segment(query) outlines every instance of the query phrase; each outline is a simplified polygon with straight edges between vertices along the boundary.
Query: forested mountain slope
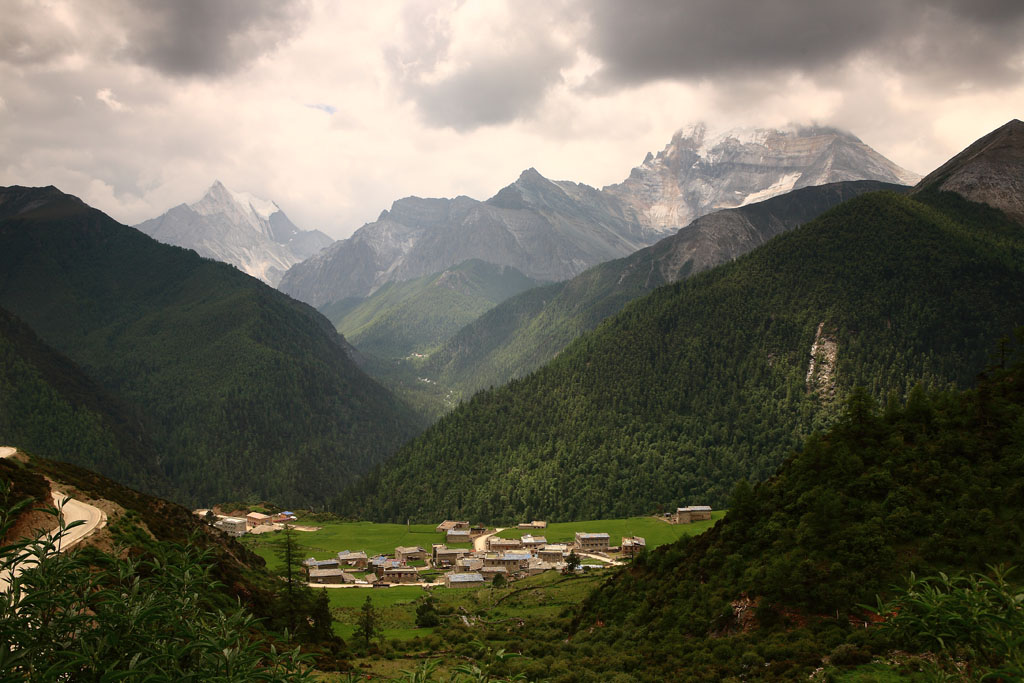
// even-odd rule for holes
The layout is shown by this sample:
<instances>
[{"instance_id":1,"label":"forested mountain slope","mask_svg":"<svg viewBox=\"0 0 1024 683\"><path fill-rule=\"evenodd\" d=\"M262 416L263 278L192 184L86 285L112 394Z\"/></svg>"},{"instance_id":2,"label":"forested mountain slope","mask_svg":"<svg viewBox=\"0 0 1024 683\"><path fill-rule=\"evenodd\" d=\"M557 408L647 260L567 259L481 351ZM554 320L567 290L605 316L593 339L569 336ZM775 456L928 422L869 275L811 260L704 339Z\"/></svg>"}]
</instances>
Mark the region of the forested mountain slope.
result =
<instances>
[{"instance_id":1,"label":"forested mountain slope","mask_svg":"<svg viewBox=\"0 0 1024 683\"><path fill-rule=\"evenodd\" d=\"M1024 227L996 210L949 193L920 193L914 198L881 191L860 196L731 263L653 292L576 342L542 370L494 391L483 392L445 417L365 481L362 497L347 496L338 506L386 519L463 517L494 522L526 518L581 519L624 516L693 502L722 506L736 480L764 480L806 435L834 419L834 398L861 384L876 396L905 392L916 383L968 386L985 363L991 342L1024 321Z\"/></svg>"},{"instance_id":2,"label":"forested mountain slope","mask_svg":"<svg viewBox=\"0 0 1024 683\"><path fill-rule=\"evenodd\" d=\"M474 258L440 272L405 282L388 282L366 299L348 299L320 309L347 339L362 352L390 358L403 358L412 353L424 354L438 347L460 328L504 300L539 284L511 266L497 266Z\"/></svg>"},{"instance_id":3,"label":"forested mountain slope","mask_svg":"<svg viewBox=\"0 0 1024 683\"><path fill-rule=\"evenodd\" d=\"M833 666L862 662L890 650L939 645L943 637L965 675L965 663L978 681L987 667L1009 666L1000 680L1016 680L1024 671L998 658L999 642L985 642L985 619L1001 605L985 605L977 594L973 603L946 600L948 621L927 621L927 611L916 613L908 604L902 633L863 623L872 616L861 605L876 605L876 594L891 598L893 586L904 586L911 571L920 578L938 573L985 572L998 563L1020 566L1024 555L1019 539L1024 532L1024 510L1019 503L1024 481L1024 370L1020 358L1012 367L1004 345L995 358L1008 366L992 368L973 391L929 393L916 387L904 405L893 401L880 408L864 392L851 395L845 414L829 432L810 438L799 453L791 454L775 476L753 488L745 483L736 488L728 516L707 533L662 547L622 571L590 596L577 618L573 640L579 652L600 651L601 655L576 661L580 669L625 669L642 680L719 681L757 671L757 679L790 680L807 677L830 653ZM918 633L907 626L919 616Z\"/></svg>"},{"instance_id":4,"label":"forested mountain slope","mask_svg":"<svg viewBox=\"0 0 1024 683\"><path fill-rule=\"evenodd\" d=\"M174 500L192 503L256 495L294 504L321 501L354 476L384 459L418 429L407 408L352 364L347 346L322 315L226 265L201 258L191 251L161 244L52 188L11 188L0 189L0 304L22 318L46 343L68 356L105 389L136 409L157 451Z\"/></svg>"},{"instance_id":5,"label":"forested mountain slope","mask_svg":"<svg viewBox=\"0 0 1024 683\"><path fill-rule=\"evenodd\" d=\"M170 488L160 468L157 452L142 430L140 421L130 408L116 400L85 375L76 365L41 342L28 326L4 309L0 308L0 443L16 446L27 452L45 453L57 459L76 463L137 487L157 492Z\"/></svg>"},{"instance_id":6,"label":"forested mountain slope","mask_svg":"<svg viewBox=\"0 0 1024 683\"><path fill-rule=\"evenodd\" d=\"M595 266L573 279L519 295L499 305L465 326L429 358L420 372L460 396L468 397L480 389L501 385L514 378L521 377L543 365L575 339L621 309L625 304L652 290L737 257L761 245L774 236L802 224L843 201L869 191L885 189L900 191L902 186L870 180L841 182L799 189L777 197L738 208L720 210L697 219L677 233L631 255Z\"/></svg>"}]
</instances>

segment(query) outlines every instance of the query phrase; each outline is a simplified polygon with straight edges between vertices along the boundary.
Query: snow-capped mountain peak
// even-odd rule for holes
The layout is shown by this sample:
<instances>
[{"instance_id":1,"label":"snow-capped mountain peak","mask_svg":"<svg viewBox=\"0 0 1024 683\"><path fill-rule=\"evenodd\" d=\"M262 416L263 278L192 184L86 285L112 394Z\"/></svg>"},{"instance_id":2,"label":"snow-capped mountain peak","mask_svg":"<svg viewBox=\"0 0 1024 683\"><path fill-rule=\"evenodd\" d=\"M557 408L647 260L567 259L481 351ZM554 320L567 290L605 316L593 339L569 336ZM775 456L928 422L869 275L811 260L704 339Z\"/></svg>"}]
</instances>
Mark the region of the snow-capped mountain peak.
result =
<instances>
[{"instance_id":1,"label":"snow-capped mountain peak","mask_svg":"<svg viewBox=\"0 0 1024 683\"><path fill-rule=\"evenodd\" d=\"M640 223L655 231L666 232L685 226L696 217L721 209L742 206L799 188L847 180L869 179L913 185L920 177L887 160L850 133L829 127L741 128L714 130L701 121L679 129L666 147L655 155L648 154L624 182L603 189L633 207Z\"/></svg>"},{"instance_id":2,"label":"snow-capped mountain peak","mask_svg":"<svg viewBox=\"0 0 1024 683\"><path fill-rule=\"evenodd\" d=\"M275 286L290 266L314 254L334 241L320 231L302 231L294 225L275 202L258 197L248 192L231 190L217 179L198 202L176 207L159 217L135 226L140 230L163 242L193 249L202 255L232 264L251 275Z\"/></svg>"}]
</instances>

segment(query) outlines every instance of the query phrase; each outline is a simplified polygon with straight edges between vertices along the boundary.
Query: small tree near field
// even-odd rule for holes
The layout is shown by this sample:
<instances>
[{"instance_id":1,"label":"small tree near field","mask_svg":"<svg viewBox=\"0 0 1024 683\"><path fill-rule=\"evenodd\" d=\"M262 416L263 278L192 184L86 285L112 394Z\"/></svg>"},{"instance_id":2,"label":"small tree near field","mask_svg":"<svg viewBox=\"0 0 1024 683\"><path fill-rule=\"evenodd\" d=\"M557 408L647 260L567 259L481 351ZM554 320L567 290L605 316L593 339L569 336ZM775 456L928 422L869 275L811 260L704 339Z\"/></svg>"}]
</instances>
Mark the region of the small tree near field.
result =
<instances>
[{"instance_id":1,"label":"small tree near field","mask_svg":"<svg viewBox=\"0 0 1024 683\"><path fill-rule=\"evenodd\" d=\"M370 642L377 636L379 631L377 623L377 616L370 596L368 595L361 608L357 623L357 627L353 635L354 639L363 643L364 647L369 647Z\"/></svg>"}]
</instances>

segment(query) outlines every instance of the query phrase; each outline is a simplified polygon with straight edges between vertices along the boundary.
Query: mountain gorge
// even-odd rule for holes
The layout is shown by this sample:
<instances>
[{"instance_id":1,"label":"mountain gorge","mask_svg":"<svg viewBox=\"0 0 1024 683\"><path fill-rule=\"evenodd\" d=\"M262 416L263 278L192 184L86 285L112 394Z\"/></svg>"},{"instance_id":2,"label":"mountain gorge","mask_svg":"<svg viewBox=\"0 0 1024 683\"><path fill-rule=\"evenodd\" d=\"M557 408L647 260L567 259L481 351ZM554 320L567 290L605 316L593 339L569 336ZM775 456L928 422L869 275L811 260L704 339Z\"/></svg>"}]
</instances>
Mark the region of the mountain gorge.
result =
<instances>
[{"instance_id":1,"label":"mountain gorge","mask_svg":"<svg viewBox=\"0 0 1024 683\"><path fill-rule=\"evenodd\" d=\"M912 198L891 192L865 193L734 261L655 291L572 344L541 371L496 390L483 392L448 415L366 480L362 497L347 496L343 508L382 518L583 519L624 516L687 503L724 504L735 481L765 479L809 433L828 425L836 414L835 399L862 385L875 396L905 396L914 384L969 386L986 362L993 342L1024 321L1024 226L997 209L924 186ZM1001 173L1021 175L1020 165L1003 165ZM970 164L998 163L982 154Z\"/></svg>"},{"instance_id":2,"label":"mountain gorge","mask_svg":"<svg viewBox=\"0 0 1024 683\"><path fill-rule=\"evenodd\" d=\"M217 180L197 203L178 205L162 215L134 226L139 230L164 243L192 249L202 256L228 263L272 286L276 286L286 271L293 265L308 258L333 242L331 238L318 230L308 231L297 228L275 203L246 193L231 191Z\"/></svg>"},{"instance_id":3,"label":"mountain gorge","mask_svg":"<svg viewBox=\"0 0 1024 683\"><path fill-rule=\"evenodd\" d=\"M292 503L321 501L347 481L386 457L421 427L408 408L354 365L350 348L320 314L227 265L202 258L189 251L159 243L54 188L11 187L0 190L0 304L30 326L43 342L70 358L90 379L130 409L157 452L160 471L169 483L166 496L191 504L254 495ZM76 461L74 449L51 455L105 469L93 462Z\"/></svg>"}]
</instances>

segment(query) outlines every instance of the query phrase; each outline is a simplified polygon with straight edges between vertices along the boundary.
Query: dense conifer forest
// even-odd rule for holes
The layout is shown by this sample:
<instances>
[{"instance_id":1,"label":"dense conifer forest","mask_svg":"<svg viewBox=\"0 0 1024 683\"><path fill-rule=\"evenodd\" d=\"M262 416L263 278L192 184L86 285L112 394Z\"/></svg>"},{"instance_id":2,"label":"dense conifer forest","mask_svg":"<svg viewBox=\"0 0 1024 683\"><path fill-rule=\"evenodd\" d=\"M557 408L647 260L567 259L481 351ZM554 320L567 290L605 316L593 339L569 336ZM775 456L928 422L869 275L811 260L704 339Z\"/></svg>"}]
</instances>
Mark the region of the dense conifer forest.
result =
<instances>
[{"instance_id":1,"label":"dense conifer forest","mask_svg":"<svg viewBox=\"0 0 1024 683\"><path fill-rule=\"evenodd\" d=\"M1024 359L1019 353L1024 334L1018 332L1015 356L1004 341L975 389L963 392L912 389L904 405L894 395L880 405L862 388L851 392L843 415L830 431L809 437L801 451L790 454L775 477L754 486L742 481L733 491L728 516L708 533L657 549L618 574L591 595L574 621L574 650L596 653L580 665L602 671L611 660L643 680L720 680L733 675L783 680L806 676L829 653L838 665L865 662L894 648L936 652L948 670L972 681L994 670L1010 681L1021 675L1019 646L1006 652L996 638L981 643L969 633L988 620L1020 623L1020 614L986 611L978 594L975 614L958 613L952 600L944 610L916 613L917 622L876 625L883 621L897 621L896 604L906 613L921 609L900 601L910 578L982 572L998 583L1007 566L1021 567L1024 532ZM1011 571L1011 593L1022 577ZM934 639L947 629L949 642Z\"/></svg>"},{"instance_id":2,"label":"dense conifer forest","mask_svg":"<svg viewBox=\"0 0 1024 683\"><path fill-rule=\"evenodd\" d=\"M430 520L452 516L494 522L539 518L562 520L625 516L699 502L723 507L736 480L763 481L810 433L827 427L837 415L837 401L860 385L873 397L905 396L917 382L933 387L968 386L985 363L992 342L1024 320L1024 228L996 210L949 193L920 193L913 198L885 192L862 195L734 262L655 291L570 346L548 367L499 389L480 393L444 418L336 502L339 509L358 516L391 520ZM811 350L816 338L836 344L834 368L821 351L810 379Z\"/></svg>"},{"instance_id":3,"label":"dense conifer forest","mask_svg":"<svg viewBox=\"0 0 1024 683\"><path fill-rule=\"evenodd\" d=\"M136 487L159 493L169 491L169 486L158 466L156 451L143 433L130 408L122 405L90 379L72 362L43 344L27 326L7 311L0 309L0 434L5 444L15 444L29 452L50 453L73 459L81 465Z\"/></svg>"},{"instance_id":4,"label":"dense conifer forest","mask_svg":"<svg viewBox=\"0 0 1024 683\"><path fill-rule=\"evenodd\" d=\"M177 501L198 503L255 496L273 498L287 504L323 502L350 478L384 459L421 426L408 408L354 365L349 348L322 315L226 265L201 258L191 251L163 245L52 188L6 188L0 225L0 304L20 317L42 340L70 358L104 390L135 410L138 420L159 455L160 470L171 486L165 493ZM77 450L66 445L47 453L114 473L115 465L81 459Z\"/></svg>"}]
</instances>

